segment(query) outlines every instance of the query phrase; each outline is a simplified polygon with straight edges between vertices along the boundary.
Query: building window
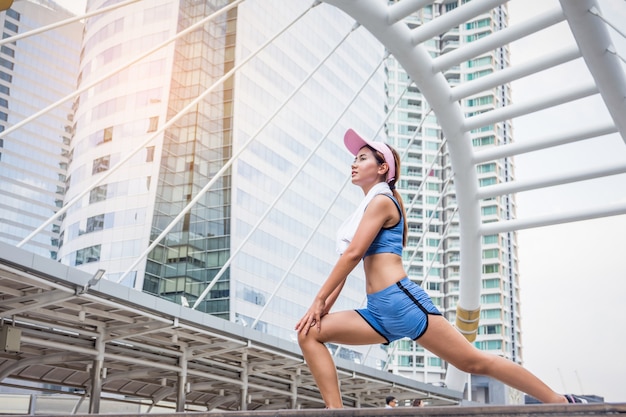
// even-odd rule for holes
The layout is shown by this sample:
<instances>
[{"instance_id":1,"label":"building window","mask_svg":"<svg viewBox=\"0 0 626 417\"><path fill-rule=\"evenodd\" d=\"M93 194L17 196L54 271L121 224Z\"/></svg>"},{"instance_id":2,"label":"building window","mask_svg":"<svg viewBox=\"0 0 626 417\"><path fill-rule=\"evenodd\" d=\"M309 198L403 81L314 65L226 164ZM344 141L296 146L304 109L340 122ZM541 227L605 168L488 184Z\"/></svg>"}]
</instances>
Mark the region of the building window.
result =
<instances>
[{"instance_id":1,"label":"building window","mask_svg":"<svg viewBox=\"0 0 626 417\"><path fill-rule=\"evenodd\" d=\"M496 164L494 163L490 163L486 164L478 165L477 170L478 173L482 173L495 172L496 170Z\"/></svg>"},{"instance_id":2,"label":"building window","mask_svg":"<svg viewBox=\"0 0 626 417\"><path fill-rule=\"evenodd\" d=\"M502 326L498 324L493 324L495 325L488 325L480 326L478 330L478 334L484 335L485 334L487 335L502 334Z\"/></svg>"},{"instance_id":3,"label":"building window","mask_svg":"<svg viewBox=\"0 0 626 417\"><path fill-rule=\"evenodd\" d=\"M157 131L158 127L158 116L154 117L150 117L149 121L149 125L147 131L148 133Z\"/></svg>"},{"instance_id":4,"label":"building window","mask_svg":"<svg viewBox=\"0 0 626 417\"><path fill-rule=\"evenodd\" d=\"M473 146L477 147L478 146L484 146L491 145L495 144L495 136L488 136L486 137L476 138L472 140L473 144Z\"/></svg>"},{"instance_id":5,"label":"building window","mask_svg":"<svg viewBox=\"0 0 626 417\"><path fill-rule=\"evenodd\" d=\"M146 162L152 162L154 161L154 157L155 147L153 146L148 146L150 147L146 147Z\"/></svg>"},{"instance_id":6,"label":"building window","mask_svg":"<svg viewBox=\"0 0 626 417\"><path fill-rule=\"evenodd\" d=\"M431 238L427 238L426 241L426 246L431 247L437 248L438 247L440 243L440 239Z\"/></svg>"},{"instance_id":7,"label":"building window","mask_svg":"<svg viewBox=\"0 0 626 417\"><path fill-rule=\"evenodd\" d=\"M481 304L501 304L501 295L499 294L483 294L485 295L481 295Z\"/></svg>"},{"instance_id":8,"label":"building window","mask_svg":"<svg viewBox=\"0 0 626 417\"><path fill-rule=\"evenodd\" d=\"M21 16L20 13L12 9L8 9L7 11L6 9L6 15L12 18L17 21L20 21Z\"/></svg>"},{"instance_id":9,"label":"building window","mask_svg":"<svg viewBox=\"0 0 626 417\"><path fill-rule=\"evenodd\" d=\"M160 98L162 94L161 92L161 88L155 88L143 91L136 93L136 106L146 106L150 104L158 103L162 102Z\"/></svg>"},{"instance_id":10,"label":"building window","mask_svg":"<svg viewBox=\"0 0 626 417\"><path fill-rule=\"evenodd\" d=\"M429 366L437 367L441 367L442 365L441 359L437 357L430 357L429 356L428 361Z\"/></svg>"},{"instance_id":11,"label":"building window","mask_svg":"<svg viewBox=\"0 0 626 417\"><path fill-rule=\"evenodd\" d=\"M501 350L502 348L502 341L500 340L490 340L486 341L474 342L474 344L478 349L483 350Z\"/></svg>"},{"instance_id":12,"label":"building window","mask_svg":"<svg viewBox=\"0 0 626 417\"><path fill-rule=\"evenodd\" d=\"M101 245L96 245L90 247L84 248L76 251L76 257L74 265L75 266L81 265L86 263L97 262L100 260Z\"/></svg>"},{"instance_id":13,"label":"building window","mask_svg":"<svg viewBox=\"0 0 626 417\"><path fill-rule=\"evenodd\" d=\"M411 356L402 355L398 356L398 365L401 366L413 366L413 361L414 357L412 356Z\"/></svg>"},{"instance_id":14,"label":"building window","mask_svg":"<svg viewBox=\"0 0 626 417\"><path fill-rule=\"evenodd\" d=\"M4 58L0 58L0 65L10 70L13 70L14 68L14 63Z\"/></svg>"},{"instance_id":15,"label":"building window","mask_svg":"<svg viewBox=\"0 0 626 417\"><path fill-rule=\"evenodd\" d=\"M483 178L479 179L479 187L483 187L496 184L497 183L497 179L495 177L491 177L489 178Z\"/></svg>"},{"instance_id":16,"label":"building window","mask_svg":"<svg viewBox=\"0 0 626 417\"><path fill-rule=\"evenodd\" d=\"M483 244L497 244L498 242L498 236L497 234L495 235L489 235L483 236L482 241L483 239Z\"/></svg>"},{"instance_id":17,"label":"building window","mask_svg":"<svg viewBox=\"0 0 626 417\"><path fill-rule=\"evenodd\" d=\"M491 19L487 18L476 21L466 23L466 29L468 30L486 27L490 27L491 25Z\"/></svg>"},{"instance_id":18,"label":"building window","mask_svg":"<svg viewBox=\"0 0 626 417\"><path fill-rule=\"evenodd\" d=\"M399 351L410 351L414 350L414 346L413 341L405 339L401 339L396 342L397 343L397 347Z\"/></svg>"},{"instance_id":19,"label":"building window","mask_svg":"<svg viewBox=\"0 0 626 417\"><path fill-rule=\"evenodd\" d=\"M18 32L18 27L17 25L6 20L5 19L4 26L5 28L16 33Z\"/></svg>"},{"instance_id":20,"label":"building window","mask_svg":"<svg viewBox=\"0 0 626 417\"><path fill-rule=\"evenodd\" d=\"M125 97L118 97L106 101L94 107L92 114L92 120L98 120L113 114L117 112L121 112L125 110L126 101Z\"/></svg>"},{"instance_id":21,"label":"building window","mask_svg":"<svg viewBox=\"0 0 626 417\"><path fill-rule=\"evenodd\" d=\"M87 219L86 230L85 232L88 233L103 230L104 226L104 214L101 214L96 216L90 217Z\"/></svg>"},{"instance_id":22,"label":"building window","mask_svg":"<svg viewBox=\"0 0 626 417\"><path fill-rule=\"evenodd\" d=\"M107 155L100 158L95 159L93 162L92 171L92 175L101 172L108 170L110 167L110 155Z\"/></svg>"},{"instance_id":23,"label":"building window","mask_svg":"<svg viewBox=\"0 0 626 417\"><path fill-rule=\"evenodd\" d=\"M483 250L483 254L482 258L485 259L499 259L499 250L497 249L486 249L488 250Z\"/></svg>"},{"instance_id":24,"label":"building window","mask_svg":"<svg viewBox=\"0 0 626 417\"><path fill-rule=\"evenodd\" d=\"M14 57L15 53L13 49L10 48L5 45L2 45L0 48L0 52L7 55L11 57Z\"/></svg>"},{"instance_id":25,"label":"building window","mask_svg":"<svg viewBox=\"0 0 626 417\"><path fill-rule=\"evenodd\" d=\"M487 289L492 289L496 288L497 289L501 288L501 280L497 278L493 278L491 279L486 279L482 280L482 288Z\"/></svg>"},{"instance_id":26,"label":"building window","mask_svg":"<svg viewBox=\"0 0 626 417\"><path fill-rule=\"evenodd\" d=\"M102 66L110 63L119 58L120 58L122 49L121 50L121 45L116 45L109 48L100 54L95 58L95 61L98 66Z\"/></svg>"},{"instance_id":27,"label":"building window","mask_svg":"<svg viewBox=\"0 0 626 417\"><path fill-rule=\"evenodd\" d=\"M103 142L108 142L112 141L113 135L113 127L108 127L104 129L103 136Z\"/></svg>"},{"instance_id":28,"label":"building window","mask_svg":"<svg viewBox=\"0 0 626 417\"><path fill-rule=\"evenodd\" d=\"M260 305L261 306L265 305L266 301L266 298L264 294L249 287L247 287L243 289L243 299L256 305Z\"/></svg>"},{"instance_id":29,"label":"building window","mask_svg":"<svg viewBox=\"0 0 626 417\"><path fill-rule=\"evenodd\" d=\"M486 310L481 310L480 314L480 318L483 319L502 319L502 311L499 309L484 309Z\"/></svg>"},{"instance_id":30,"label":"building window","mask_svg":"<svg viewBox=\"0 0 626 417\"><path fill-rule=\"evenodd\" d=\"M487 95L489 96L485 96L467 100L467 105L468 107L481 106L492 104L495 98L491 95Z\"/></svg>"},{"instance_id":31,"label":"building window","mask_svg":"<svg viewBox=\"0 0 626 417\"><path fill-rule=\"evenodd\" d=\"M93 188L90 192L89 202L90 204L106 200L107 196L107 185L103 185Z\"/></svg>"}]
</instances>

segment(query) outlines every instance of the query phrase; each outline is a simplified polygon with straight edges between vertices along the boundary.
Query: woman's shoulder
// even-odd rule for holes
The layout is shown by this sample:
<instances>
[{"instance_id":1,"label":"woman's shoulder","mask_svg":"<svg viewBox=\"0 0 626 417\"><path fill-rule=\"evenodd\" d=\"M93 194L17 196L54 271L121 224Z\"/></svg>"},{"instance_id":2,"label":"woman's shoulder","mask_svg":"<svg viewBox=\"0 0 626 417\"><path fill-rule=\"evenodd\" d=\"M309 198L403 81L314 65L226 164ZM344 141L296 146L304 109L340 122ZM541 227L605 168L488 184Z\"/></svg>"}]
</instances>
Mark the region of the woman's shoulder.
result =
<instances>
[{"instance_id":1,"label":"woman's shoulder","mask_svg":"<svg viewBox=\"0 0 626 417\"><path fill-rule=\"evenodd\" d=\"M381 210L387 210L391 209L396 210L397 204L395 198L391 195L383 193L375 195L369 205L372 206L376 209Z\"/></svg>"}]
</instances>

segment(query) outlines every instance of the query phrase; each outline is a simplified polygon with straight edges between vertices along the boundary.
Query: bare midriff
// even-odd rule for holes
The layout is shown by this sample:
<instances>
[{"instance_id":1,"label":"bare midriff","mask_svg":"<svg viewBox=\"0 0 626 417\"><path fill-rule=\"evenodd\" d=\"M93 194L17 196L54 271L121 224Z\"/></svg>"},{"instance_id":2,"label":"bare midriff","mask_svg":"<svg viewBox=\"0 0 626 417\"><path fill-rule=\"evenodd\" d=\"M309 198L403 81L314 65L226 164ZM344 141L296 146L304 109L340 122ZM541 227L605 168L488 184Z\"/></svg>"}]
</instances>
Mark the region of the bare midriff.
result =
<instances>
[{"instance_id":1,"label":"bare midriff","mask_svg":"<svg viewBox=\"0 0 626 417\"><path fill-rule=\"evenodd\" d=\"M404 269L401 256L391 253L381 253L368 256L363 260L366 279L366 292L369 294L377 292L386 288L406 277L406 273Z\"/></svg>"}]
</instances>

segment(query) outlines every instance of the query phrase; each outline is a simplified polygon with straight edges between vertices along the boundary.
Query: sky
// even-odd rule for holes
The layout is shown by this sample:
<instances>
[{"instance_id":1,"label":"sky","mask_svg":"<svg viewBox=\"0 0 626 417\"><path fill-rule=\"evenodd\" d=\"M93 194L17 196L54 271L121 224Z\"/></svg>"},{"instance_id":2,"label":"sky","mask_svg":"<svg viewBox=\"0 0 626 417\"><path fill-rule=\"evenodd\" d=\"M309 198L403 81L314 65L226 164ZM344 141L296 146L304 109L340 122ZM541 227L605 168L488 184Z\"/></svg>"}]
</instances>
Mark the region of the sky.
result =
<instances>
[{"instance_id":1,"label":"sky","mask_svg":"<svg viewBox=\"0 0 626 417\"><path fill-rule=\"evenodd\" d=\"M626 264L623 258L626 254L626 215L518 231L520 267L524 366L542 379L558 392L602 395L607 402L626 402L626 311L622 305L626 293ZM626 177L622 176L517 194L518 217L523 218L626 200ZM616 134L602 138L550 151L516 157L516 176L519 181L583 167L590 167L609 162L626 161L626 148L623 140ZM601 102L585 99L576 108L556 109L548 113L514 121L515 141L536 138L539 125L542 135L582 126L587 122L607 117ZM555 83L554 75L544 78L536 76L513 84L513 101L522 101L558 88L566 88L588 75L583 68L568 64L557 77L562 83ZM573 42L564 26L524 42L514 42L511 47L513 65L551 50L554 44ZM515 24L558 5L558 0L512 0L509 4L510 23ZM599 0L601 11L614 24L620 23L622 32L626 31L626 0ZM56 0L64 7L76 13L84 12L85 0ZM622 57L626 58L626 42L617 35L616 46Z\"/></svg>"},{"instance_id":2,"label":"sky","mask_svg":"<svg viewBox=\"0 0 626 417\"><path fill-rule=\"evenodd\" d=\"M608 402L626 402L626 313L623 307L623 298L626 293L626 266L622 258L626 252L626 215L519 231L518 236L520 266L524 365L559 392L600 395ZM611 162L626 162L626 146L618 134L605 137L540 153L516 157L516 175L519 180L533 179L539 176L590 168ZM530 193L517 193L518 218L526 218L541 214L568 212L576 209L626 201L626 176L620 176L579 183L574 186L553 187ZM607 119L602 102L592 99L581 101L575 105L514 122L515 141L521 141L541 135L588 126L595 121ZM574 65L566 65L562 72L555 74L563 83L555 82L555 77L540 77L513 83L513 101L523 101L535 95L542 96L545 92L577 84L588 75L587 71ZM566 45L573 41L565 30L550 30L544 37L519 45L511 44L513 65L550 50L555 45ZM534 14L558 5L558 1L540 0L514 0L508 5L512 24L522 21ZM599 4L603 16L626 31L626 2L622 0L601 0ZM618 35L615 44L622 57L626 59L626 41Z\"/></svg>"}]
</instances>

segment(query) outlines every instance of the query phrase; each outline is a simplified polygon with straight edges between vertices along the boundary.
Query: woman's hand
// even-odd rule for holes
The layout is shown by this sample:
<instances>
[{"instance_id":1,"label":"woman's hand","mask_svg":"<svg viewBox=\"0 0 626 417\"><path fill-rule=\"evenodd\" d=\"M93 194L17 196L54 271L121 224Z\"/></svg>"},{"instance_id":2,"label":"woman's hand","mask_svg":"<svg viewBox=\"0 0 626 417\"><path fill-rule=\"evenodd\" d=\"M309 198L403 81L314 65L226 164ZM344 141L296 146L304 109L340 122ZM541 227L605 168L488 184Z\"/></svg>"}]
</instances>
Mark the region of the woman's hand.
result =
<instances>
[{"instance_id":1,"label":"woman's hand","mask_svg":"<svg viewBox=\"0 0 626 417\"><path fill-rule=\"evenodd\" d=\"M321 318L327 314L325 303L325 301L320 299L316 298L311 306L306 313L298 322L295 327L295 329L298 333L302 332L306 335L312 327L317 327L318 333L321 329Z\"/></svg>"}]
</instances>

